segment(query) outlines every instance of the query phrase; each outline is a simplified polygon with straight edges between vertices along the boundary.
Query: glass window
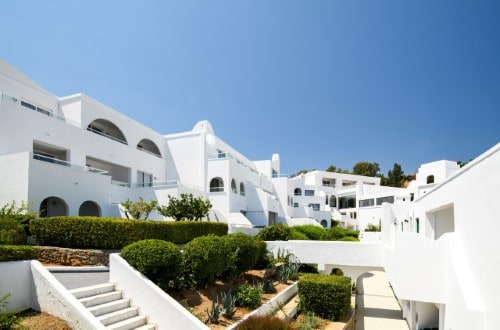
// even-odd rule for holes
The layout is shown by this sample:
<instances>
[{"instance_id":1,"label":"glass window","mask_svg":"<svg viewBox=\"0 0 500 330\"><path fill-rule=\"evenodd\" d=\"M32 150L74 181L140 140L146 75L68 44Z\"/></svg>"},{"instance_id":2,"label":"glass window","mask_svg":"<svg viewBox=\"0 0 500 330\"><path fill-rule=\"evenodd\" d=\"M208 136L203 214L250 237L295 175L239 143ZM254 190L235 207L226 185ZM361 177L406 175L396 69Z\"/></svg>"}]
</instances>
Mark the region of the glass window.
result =
<instances>
[{"instance_id":1,"label":"glass window","mask_svg":"<svg viewBox=\"0 0 500 330\"><path fill-rule=\"evenodd\" d=\"M304 193L305 196L314 196L314 190L305 190Z\"/></svg>"}]
</instances>

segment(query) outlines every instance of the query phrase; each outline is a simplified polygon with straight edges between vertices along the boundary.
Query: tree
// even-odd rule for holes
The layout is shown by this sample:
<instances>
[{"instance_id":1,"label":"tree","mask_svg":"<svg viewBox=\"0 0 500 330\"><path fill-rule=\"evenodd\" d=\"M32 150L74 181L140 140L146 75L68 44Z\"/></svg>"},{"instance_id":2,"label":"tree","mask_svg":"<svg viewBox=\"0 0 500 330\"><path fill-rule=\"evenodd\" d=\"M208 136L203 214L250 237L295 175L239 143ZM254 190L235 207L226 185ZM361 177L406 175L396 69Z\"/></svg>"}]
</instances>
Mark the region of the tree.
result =
<instances>
[{"instance_id":1,"label":"tree","mask_svg":"<svg viewBox=\"0 0 500 330\"><path fill-rule=\"evenodd\" d=\"M127 210L128 214L134 219L140 219L144 216L144 220L148 218L150 214L157 206L157 200L151 200L150 202L146 202L146 201L143 197L139 197L139 201L135 202L131 201L132 200L127 199L127 201L121 203L123 207Z\"/></svg>"},{"instance_id":2,"label":"tree","mask_svg":"<svg viewBox=\"0 0 500 330\"><path fill-rule=\"evenodd\" d=\"M331 165L325 170L328 172L336 172L337 170L336 166L332 165Z\"/></svg>"},{"instance_id":3,"label":"tree","mask_svg":"<svg viewBox=\"0 0 500 330\"><path fill-rule=\"evenodd\" d=\"M400 164L396 163L393 165L393 169L388 171L388 176L386 180L382 180L382 185L394 187L402 187L405 179L406 178Z\"/></svg>"},{"instance_id":4,"label":"tree","mask_svg":"<svg viewBox=\"0 0 500 330\"><path fill-rule=\"evenodd\" d=\"M374 163L367 162L365 161L364 161L356 163L353 167L353 174L358 175L373 177L376 177L378 173L380 170L379 164L374 162Z\"/></svg>"},{"instance_id":5,"label":"tree","mask_svg":"<svg viewBox=\"0 0 500 330\"><path fill-rule=\"evenodd\" d=\"M173 218L177 221L184 220L200 220L207 215L210 210L212 206L209 200L206 200L199 196L195 198L191 193L182 193L179 198L174 197L169 195L169 204L165 206L158 206L157 209L163 216Z\"/></svg>"}]
</instances>

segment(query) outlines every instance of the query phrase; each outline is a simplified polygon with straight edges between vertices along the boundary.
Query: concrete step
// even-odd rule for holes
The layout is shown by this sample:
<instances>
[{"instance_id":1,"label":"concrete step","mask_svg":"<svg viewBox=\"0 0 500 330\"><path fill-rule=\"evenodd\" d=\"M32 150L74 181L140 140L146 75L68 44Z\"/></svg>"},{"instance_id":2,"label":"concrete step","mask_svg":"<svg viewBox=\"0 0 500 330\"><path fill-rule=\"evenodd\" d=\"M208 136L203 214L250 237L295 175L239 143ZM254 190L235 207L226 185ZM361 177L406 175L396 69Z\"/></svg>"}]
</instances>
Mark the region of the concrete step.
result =
<instances>
[{"instance_id":1,"label":"concrete step","mask_svg":"<svg viewBox=\"0 0 500 330\"><path fill-rule=\"evenodd\" d=\"M115 289L115 284L113 283L103 283L105 284L100 284L92 286L80 288L69 290L69 292L73 294L78 299L97 295L114 291Z\"/></svg>"},{"instance_id":2,"label":"concrete step","mask_svg":"<svg viewBox=\"0 0 500 330\"><path fill-rule=\"evenodd\" d=\"M157 325L152 323L149 323L147 324L134 329L135 330L157 330Z\"/></svg>"},{"instance_id":3,"label":"concrete step","mask_svg":"<svg viewBox=\"0 0 500 330\"><path fill-rule=\"evenodd\" d=\"M138 328L147 324L147 317L143 315L138 315L138 316L125 320L112 324L107 326L106 329L115 330L129 330Z\"/></svg>"},{"instance_id":4,"label":"concrete step","mask_svg":"<svg viewBox=\"0 0 500 330\"><path fill-rule=\"evenodd\" d=\"M122 291L112 291L114 292L110 292L96 295L95 296L87 297L79 299L80 302L86 307L90 307L107 303L113 301L122 299Z\"/></svg>"},{"instance_id":5,"label":"concrete step","mask_svg":"<svg viewBox=\"0 0 500 330\"><path fill-rule=\"evenodd\" d=\"M88 309L93 315L97 317L106 314L113 312L130 307L130 299L124 298L125 299L121 299L90 307Z\"/></svg>"},{"instance_id":6,"label":"concrete step","mask_svg":"<svg viewBox=\"0 0 500 330\"><path fill-rule=\"evenodd\" d=\"M112 312L98 317L98 320L106 326L109 325L120 322L125 320L130 319L139 315L139 308L135 306L132 306L127 308Z\"/></svg>"}]
</instances>

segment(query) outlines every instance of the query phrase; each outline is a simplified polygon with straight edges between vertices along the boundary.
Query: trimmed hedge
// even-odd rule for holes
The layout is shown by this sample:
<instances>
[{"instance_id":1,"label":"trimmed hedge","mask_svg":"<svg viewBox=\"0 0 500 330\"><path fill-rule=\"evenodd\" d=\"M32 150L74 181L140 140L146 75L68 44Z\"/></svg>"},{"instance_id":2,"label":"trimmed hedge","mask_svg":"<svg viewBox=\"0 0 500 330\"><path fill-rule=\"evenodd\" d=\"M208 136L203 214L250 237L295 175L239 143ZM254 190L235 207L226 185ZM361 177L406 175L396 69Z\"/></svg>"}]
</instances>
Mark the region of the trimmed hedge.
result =
<instances>
[{"instance_id":1,"label":"trimmed hedge","mask_svg":"<svg viewBox=\"0 0 500 330\"><path fill-rule=\"evenodd\" d=\"M122 249L121 255L128 263L161 287L167 290L175 286L173 283L181 273L181 269L182 257L178 247L173 243L161 240L153 239L147 239L130 244Z\"/></svg>"},{"instance_id":2,"label":"trimmed hedge","mask_svg":"<svg viewBox=\"0 0 500 330\"><path fill-rule=\"evenodd\" d=\"M227 234L228 226L224 223L202 222L175 222L144 220L132 220L115 218L71 216L67 217L58 217L34 219L30 223L30 229L37 243L41 245L76 248L120 249L132 243L146 239L158 239L167 241L177 244L184 244L197 237L210 234L221 236Z\"/></svg>"},{"instance_id":3,"label":"trimmed hedge","mask_svg":"<svg viewBox=\"0 0 500 330\"><path fill-rule=\"evenodd\" d=\"M257 238L261 239L265 241L274 241L279 240L286 241L290 239L292 235L290 227L286 225L282 224L273 224L273 225L263 228L258 232Z\"/></svg>"},{"instance_id":4,"label":"trimmed hedge","mask_svg":"<svg viewBox=\"0 0 500 330\"><path fill-rule=\"evenodd\" d=\"M333 227L326 231L325 239L335 241L340 240L344 237L352 237L358 240L359 233L360 232L347 229L340 227Z\"/></svg>"},{"instance_id":5,"label":"trimmed hedge","mask_svg":"<svg viewBox=\"0 0 500 330\"><path fill-rule=\"evenodd\" d=\"M29 260L38 259L39 255L39 251L36 247L23 245L0 245L0 262L3 261Z\"/></svg>"},{"instance_id":6,"label":"trimmed hedge","mask_svg":"<svg viewBox=\"0 0 500 330\"><path fill-rule=\"evenodd\" d=\"M344 316L350 310L351 298L351 281L350 277L332 275L314 274L305 274L299 278L298 287L298 294L300 298L300 306L302 310L312 312L323 318L334 320L338 320Z\"/></svg>"},{"instance_id":7,"label":"trimmed hedge","mask_svg":"<svg viewBox=\"0 0 500 330\"><path fill-rule=\"evenodd\" d=\"M185 277L193 282L192 284L197 288L205 287L206 285L215 283L216 279L222 275L227 270L234 266L235 261L234 256L227 242L221 237L212 235L197 237L185 245L183 251L183 262Z\"/></svg>"}]
</instances>

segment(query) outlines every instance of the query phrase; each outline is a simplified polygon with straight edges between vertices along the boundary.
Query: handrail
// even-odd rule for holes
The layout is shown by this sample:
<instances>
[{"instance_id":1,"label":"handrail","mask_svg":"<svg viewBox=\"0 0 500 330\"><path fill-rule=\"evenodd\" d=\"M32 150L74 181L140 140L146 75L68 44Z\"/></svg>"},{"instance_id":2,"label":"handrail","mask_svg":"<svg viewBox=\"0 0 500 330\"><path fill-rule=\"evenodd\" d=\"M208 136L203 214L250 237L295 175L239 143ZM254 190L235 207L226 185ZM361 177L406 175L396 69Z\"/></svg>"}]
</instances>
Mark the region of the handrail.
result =
<instances>
[{"instance_id":1,"label":"handrail","mask_svg":"<svg viewBox=\"0 0 500 330\"><path fill-rule=\"evenodd\" d=\"M242 166L246 167L251 171L257 174L261 174L260 173L235 156L230 153L226 152L223 153L211 154L207 156L207 160L227 159L232 159Z\"/></svg>"},{"instance_id":2,"label":"handrail","mask_svg":"<svg viewBox=\"0 0 500 330\"><path fill-rule=\"evenodd\" d=\"M161 155L162 154L158 154L148 150L144 148L138 146L137 149L144 152L148 153L157 157L162 158Z\"/></svg>"},{"instance_id":3,"label":"handrail","mask_svg":"<svg viewBox=\"0 0 500 330\"><path fill-rule=\"evenodd\" d=\"M33 160L37 160L45 162L72 168L79 170L85 171L98 174L109 174L109 172L107 171L92 167L86 166L77 165L64 160L61 160L56 158L50 157L34 152L32 154L31 152Z\"/></svg>"},{"instance_id":4,"label":"handrail","mask_svg":"<svg viewBox=\"0 0 500 330\"><path fill-rule=\"evenodd\" d=\"M127 145L129 144L125 141L98 130L96 130L89 126L88 128L87 126L87 131L90 131L97 134L113 140L119 142L123 144Z\"/></svg>"}]
</instances>

